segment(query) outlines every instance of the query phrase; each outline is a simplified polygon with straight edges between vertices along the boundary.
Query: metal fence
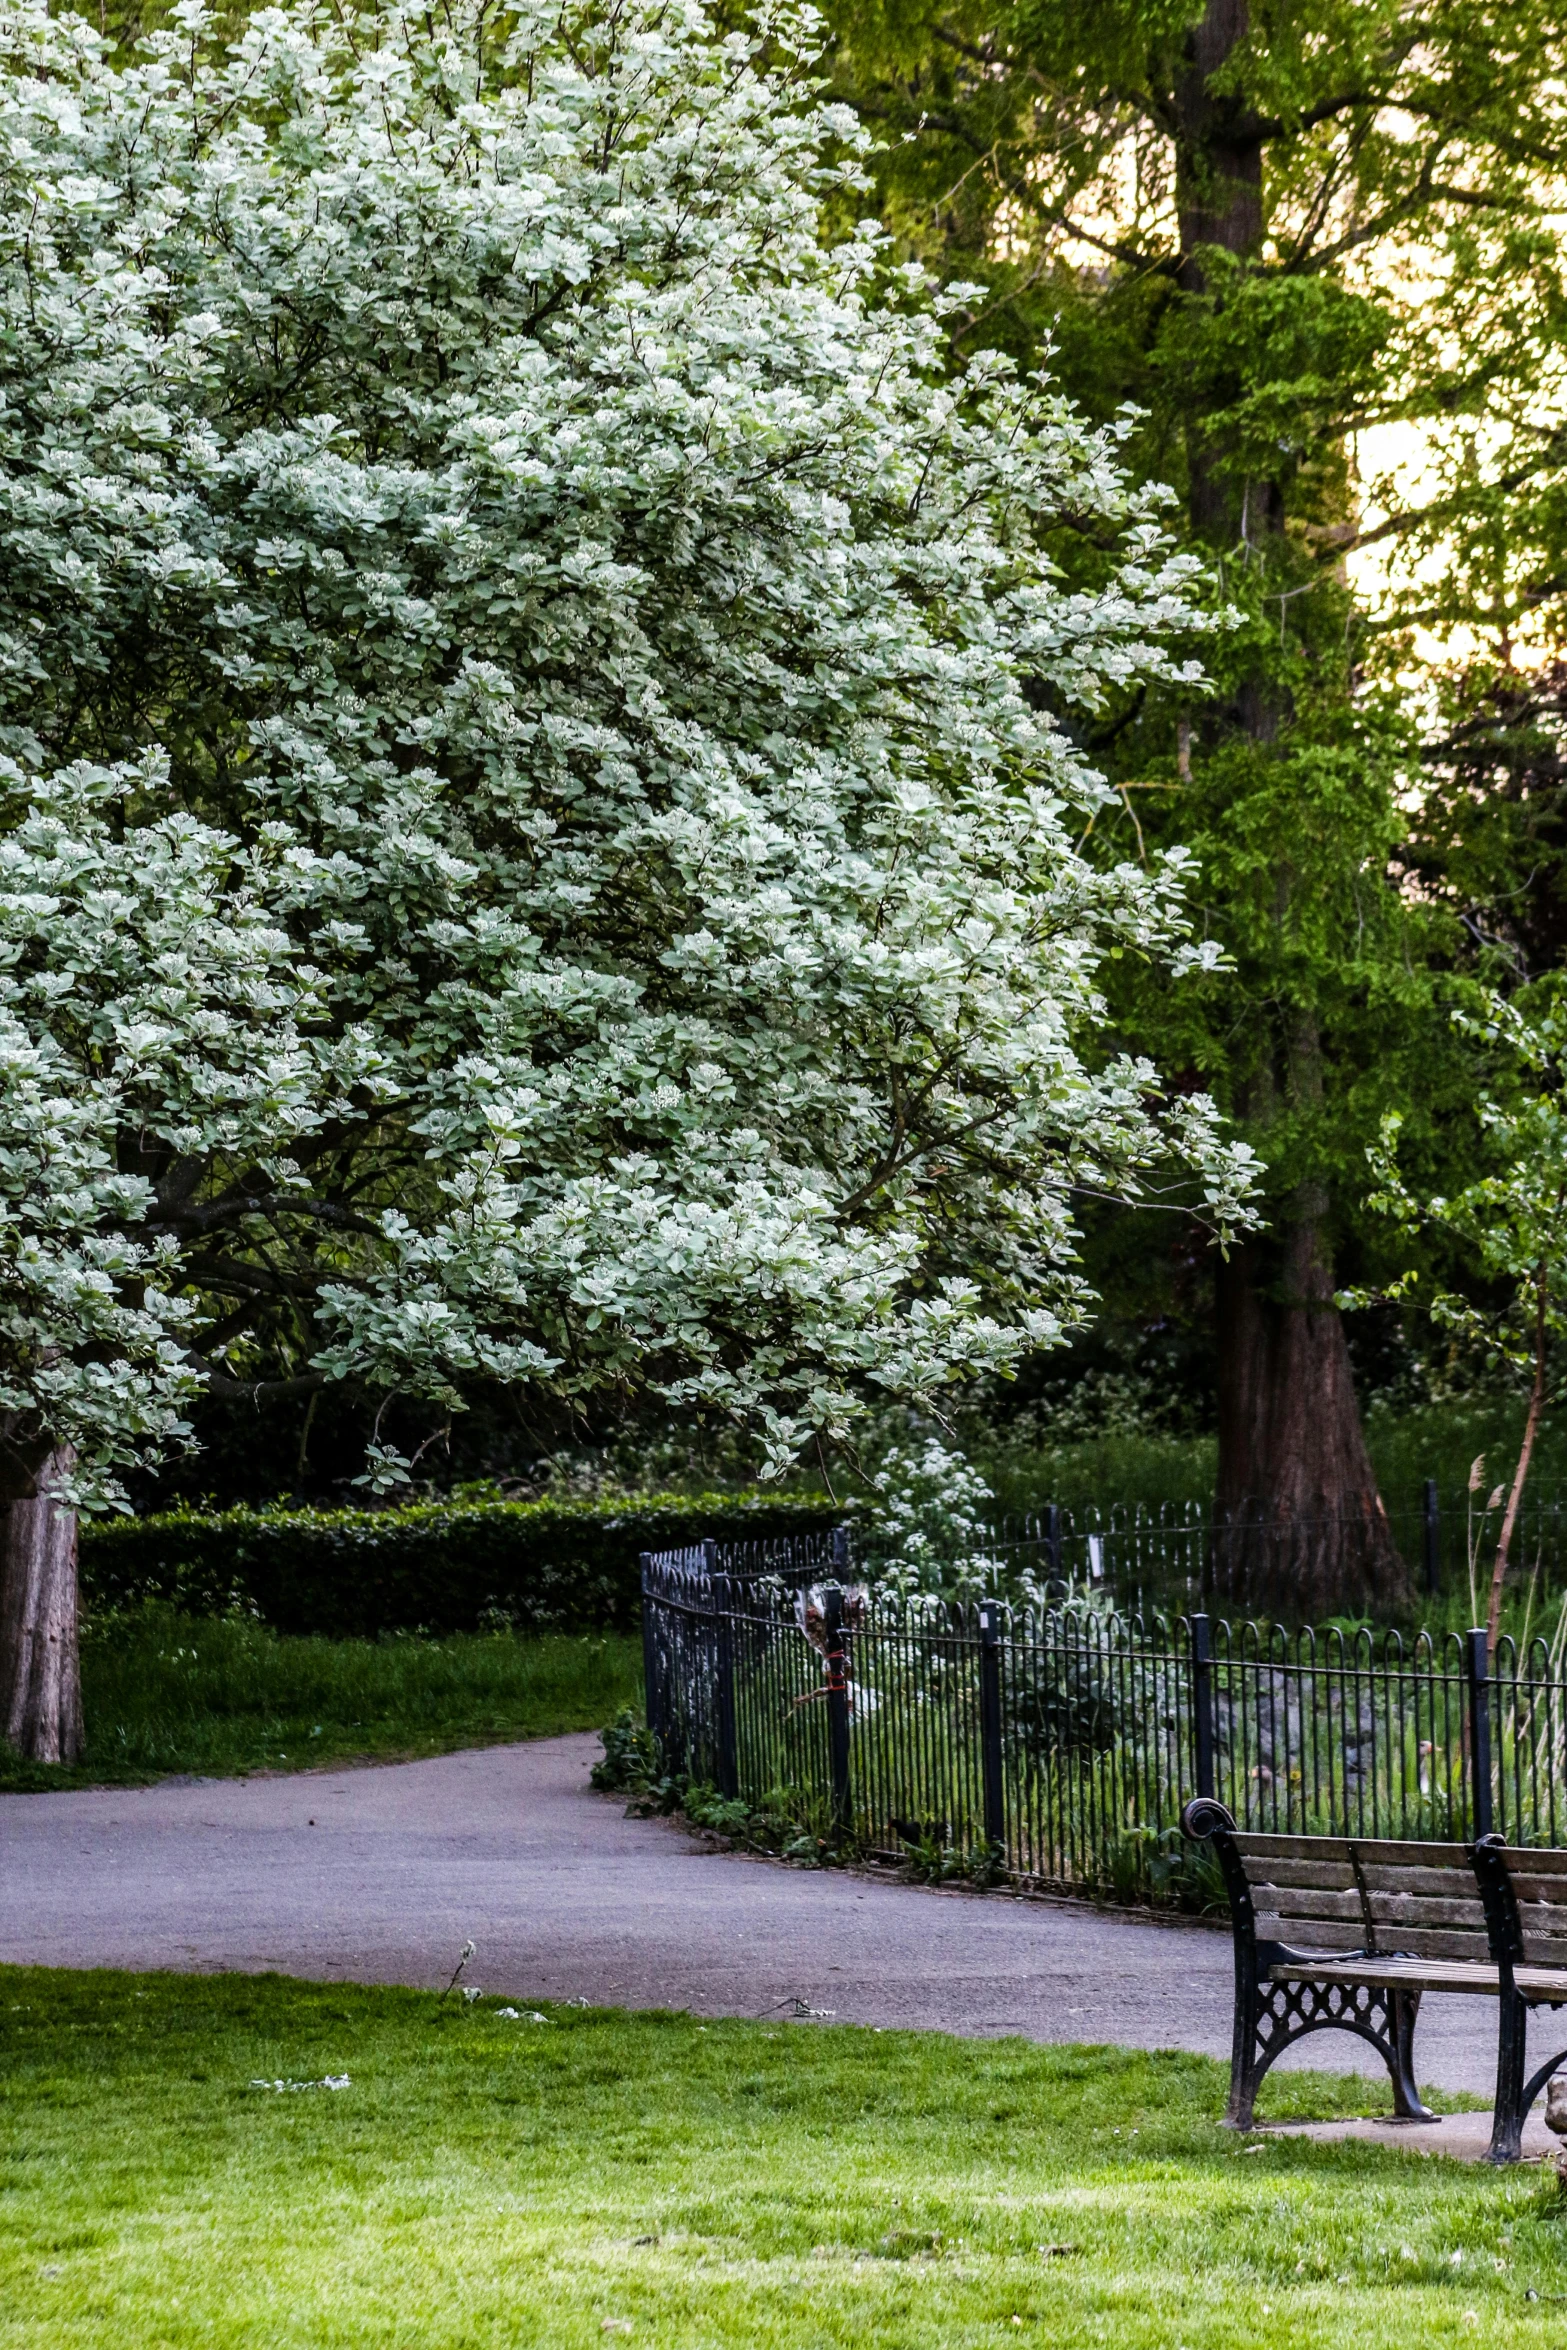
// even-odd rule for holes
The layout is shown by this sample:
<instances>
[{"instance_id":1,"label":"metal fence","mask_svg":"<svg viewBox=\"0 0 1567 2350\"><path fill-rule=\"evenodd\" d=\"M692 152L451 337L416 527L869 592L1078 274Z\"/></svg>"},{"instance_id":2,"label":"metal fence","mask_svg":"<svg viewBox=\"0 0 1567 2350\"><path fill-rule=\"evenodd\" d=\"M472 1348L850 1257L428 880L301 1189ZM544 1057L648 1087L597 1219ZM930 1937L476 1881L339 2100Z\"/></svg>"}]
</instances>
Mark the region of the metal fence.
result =
<instances>
[{"instance_id":1,"label":"metal fence","mask_svg":"<svg viewBox=\"0 0 1567 2350\"><path fill-rule=\"evenodd\" d=\"M1567 1684L1542 1640L1520 1655L1505 1638L1490 1656L1484 1632L1433 1635L1231 1624L1206 1612L1129 1614L1076 1599L1027 1610L892 1597L846 1581L847 1541L797 1540L764 1558L711 1544L642 1560L648 1715L669 1769L877 1853L935 1852L1027 1885L1146 1898L1191 1899L1204 1863L1180 1842L1178 1817L1192 1795L1215 1794L1244 1826L1286 1832L1465 1840L1496 1827L1513 1842L1558 1845L1567 1830Z\"/></svg>"},{"instance_id":2,"label":"metal fence","mask_svg":"<svg viewBox=\"0 0 1567 2350\"><path fill-rule=\"evenodd\" d=\"M1275 1518L1259 1503L1222 1511L1198 1501L1044 1509L999 1520L986 1539L986 1553L1040 1581L1110 1591L1129 1607L1289 1607L1290 1599L1324 1577L1352 1603L1384 1604L1389 1583L1382 1565L1390 1545L1407 1588L1419 1599L1466 1591L1472 1557L1481 1583L1487 1582L1503 1511L1461 1487L1443 1490L1433 1478L1406 1504L1395 1503L1372 1525L1365 1516ZM1520 1588L1535 1577L1541 1606L1567 1589L1567 1496L1557 1487L1527 1487L1513 1543L1510 1582Z\"/></svg>"}]
</instances>

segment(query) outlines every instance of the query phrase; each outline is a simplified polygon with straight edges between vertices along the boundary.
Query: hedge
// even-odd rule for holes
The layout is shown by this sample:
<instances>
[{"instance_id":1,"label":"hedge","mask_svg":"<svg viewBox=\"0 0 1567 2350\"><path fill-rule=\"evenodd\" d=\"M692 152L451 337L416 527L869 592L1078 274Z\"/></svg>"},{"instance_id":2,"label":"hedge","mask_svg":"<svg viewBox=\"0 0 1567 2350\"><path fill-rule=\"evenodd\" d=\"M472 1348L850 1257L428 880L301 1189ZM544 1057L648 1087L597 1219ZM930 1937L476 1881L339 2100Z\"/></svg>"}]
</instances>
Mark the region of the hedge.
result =
<instances>
[{"instance_id":1,"label":"hedge","mask_svg":"<svg viewBox=\"0 0 1567 2350\"><path fill-rule=\"evenodd\" d=\"M83 1601L90 1613L161 1600L198 1615L248 1607L280 1631L341 1637L420 1628L435 1632L471 1630L502 1617L530 1629L628 1629L639 1617L638 1554L705 1537L742 1540L818 1529L842 1522L843 1510L824 1502L733 1492L726 1495L654 1495L612 1501L440 1502L379 1511L323 1512L241 1509L83 1523L80 1550Z\"/></svg>"}]
</instances>

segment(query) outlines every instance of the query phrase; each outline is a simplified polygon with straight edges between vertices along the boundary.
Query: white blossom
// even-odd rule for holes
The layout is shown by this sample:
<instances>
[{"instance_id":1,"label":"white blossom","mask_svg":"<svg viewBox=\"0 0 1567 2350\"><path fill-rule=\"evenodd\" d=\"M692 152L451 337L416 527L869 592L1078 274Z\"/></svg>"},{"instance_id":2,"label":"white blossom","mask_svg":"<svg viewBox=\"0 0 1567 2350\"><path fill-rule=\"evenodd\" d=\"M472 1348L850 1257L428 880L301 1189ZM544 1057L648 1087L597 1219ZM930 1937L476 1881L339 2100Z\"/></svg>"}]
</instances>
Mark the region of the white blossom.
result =
<instances>
[{"instance_id":1,"label":"white blossom","mask_svg":"<svg viewBox=\"0 0 1567 2350\"><path fill-rule=\"evenodd\" d=\"M89 1499L134 1455L180 1439L200 1385L322 1376L459 1404L477 1381L657 1395L750 1423L775 1467L878 1389L920 1400L1058 1338L1086 1306L1074 1259L1073 1194L1136 1195L1173 1164L1218 1227L1243 1218L1252 1169L1201 1096L1165 1106L1151 1065L1102 1056L1096 972L1108 952L1208 960L1182 912L1183 858L1096 873L1073 845L1104 790L1043 705L1095 707L1126 681L1194 673L1168 647L1198 625L1193 576L1117 466L1128 418L1099 431L993 356L944 373L940 299L868 228L824 242L822 200L856 179L860 134L811 94L808 16L720 36L696 5L520 6L498 41L488 10L302 5L258 12L230 48L192 0L122 68L82 20L0 0L0 1057L0 1415L13 1452L69 1440ZM1069 523L1121 542L1094 594L1064 588L1048 546ZM379 1436L367 1476L394 1483L409 1467Z\"/></svg>"}]
</instances>

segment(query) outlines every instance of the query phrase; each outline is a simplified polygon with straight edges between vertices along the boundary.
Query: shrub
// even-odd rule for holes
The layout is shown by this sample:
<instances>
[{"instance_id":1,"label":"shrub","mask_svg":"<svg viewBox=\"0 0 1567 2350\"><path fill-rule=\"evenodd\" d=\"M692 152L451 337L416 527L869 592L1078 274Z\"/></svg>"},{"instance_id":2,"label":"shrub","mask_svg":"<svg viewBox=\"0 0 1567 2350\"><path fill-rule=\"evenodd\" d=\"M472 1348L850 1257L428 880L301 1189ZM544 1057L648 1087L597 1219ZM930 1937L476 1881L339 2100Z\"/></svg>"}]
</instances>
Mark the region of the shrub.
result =
<instances>
[{"instance_id":1,"label":"shrub","mask_svg":"<svg viewBox=\"0 0 1567 2350\"><path fill-rule=\"evenodd\" d=\"M901 1596L923 1593L958 1599L975 1599L1002 1588L1006 1569L985 1551L995 1499L982 1474L963 1456L929 1435L919 1444L895 1443L884 1453L874 1472L875 1506L859 1545L859 1562L882 1588Z\"/></svg>"},{"instance_id":2,"label":"shrub","mask_svg":"<svg viewBox=\"0 0 1567 2350\"><path fill-rule=\"evenodd\" d=\"M657 1740L629 1706L621 1708L614 1721L599 1733L604 1754L590 1772L591 1785L600 1792L641 1790L658 1776L660 1759Z\"/></svg>"},{"instance_id":3,"label":"shrub","mask_svg":"<svg viewBox=\"0 0 1567 2350\"><path fill-rule=\"evenodd\" d=\"M836 1865L851 1855L853 1839L827 1832L822 1804L799 1787L772 1787L754 1805L743 1798L725 1798L708 1784L687 1783L679 1805L690 1824L728 1838L745 1848L816 1866Z\"/></svg>"},{"instance_id":4,"label":"shrub","mask_svg":"<svg viewBox=\"0 0 1567 2350\"><path fill-rule=\"evenodd\" d=\"M533 1502L435 1502L398 1509L330 1512L239 1509L210 1514L187 1512L82 1526L81 1560L84 1601L91 1612L123 1608L158 1599L191 1614L249 1611L280 1631L350 1637L417 1628L445 1634L506 1622L525 1630L625 1629L639 1620L639 1553L701 1539L746 1540L812 1530L840 1523L843 1513L825 1502L762 1494Z\"/></svg>"}]
</instances>

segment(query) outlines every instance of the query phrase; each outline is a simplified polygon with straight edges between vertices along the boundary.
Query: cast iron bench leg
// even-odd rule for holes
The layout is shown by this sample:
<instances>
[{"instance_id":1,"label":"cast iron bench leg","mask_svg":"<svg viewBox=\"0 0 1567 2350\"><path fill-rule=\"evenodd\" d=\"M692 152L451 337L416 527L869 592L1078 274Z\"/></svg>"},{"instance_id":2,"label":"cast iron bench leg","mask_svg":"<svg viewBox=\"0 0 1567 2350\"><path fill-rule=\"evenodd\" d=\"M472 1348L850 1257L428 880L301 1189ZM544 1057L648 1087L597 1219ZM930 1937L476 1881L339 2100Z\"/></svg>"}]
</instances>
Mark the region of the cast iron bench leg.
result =
<instances>
[{"instance_id":1,"label":"cast iron bench leg","mask_svg":"<svg viewBox=\"0 0 1567 2350\"><path fill-rule=\"evenodd\" d=\"M1413 2040L1421 1999L1420 1990L1392 1988L1388 1994L1394 2056L1389 2068L1393 2091L1395 2113L1398 2118L1414 2121L1433 2121L1438 2118L1422 2102L1415 2079L1413 2061Z\"/></svg>"},{"instance_id":2,"label":"cast iron bench leg","mask_svg":"<svg viewBox=\"0 0 1567 2350\"><path fill-rule=\"evenodd\" d=\"M1366 2040L1383 2060L1389 2075L1396 2117L1413 2122L1435 2122L1440 2118L1423 2104L1414 2075L1413 2044L1422 1991L1397 1985L1375 1986L1351 1994L1307 1980L1276 1985L1238 1983L1227 2125L1241 2129L1252 2128L1256 2095L1275 2058L1310 2031L1343 2028Z\"/></svg>"},{"instance_id":3,"label":"cast iron bench leg","mask_svg":"<svg viewBox=\"0 0 1567 2350\"><path fill-rule=\"evenodd\" d=\"M1560 2050L1525 2077L1529 2006L1513 1989L1502 1990L1497 2089L1493 2135L1487 2159L1495 2164L1520 2160L1522 2130L1534 2102L1567 2060L1567 2050Z\"/></svg>"},{"instance_id":4,"label":"cast iron bench leg","mask_svg":"<svg viewBox=\"0 0 1567 2350\"><path fill-rule=\"evenodd\" d=\"M1527 2009L1522 1999L1505 1980L1499 1998L1498 2060L1492 2137L1486 2159L1495 2165L1519 2161L1524 2117L1523 2097L1526 2055Z\"/></svg>"},{"instance_id":5,"label":"cast iron bench leg","mask_svg":"<svg viewBox=\"0 0 1567 2350\"><path fill-rule=\"evenodd\" d=\"M1225 2116L1226 2126L1248 2131L1252 2125L1256 2095L1272 2057L1266 2054L1257 2062L1258 1987L1254 1978L1250 1983L1237 1979L1233 2031L1230 2093Z\"/></svg>"}]
</instances>

